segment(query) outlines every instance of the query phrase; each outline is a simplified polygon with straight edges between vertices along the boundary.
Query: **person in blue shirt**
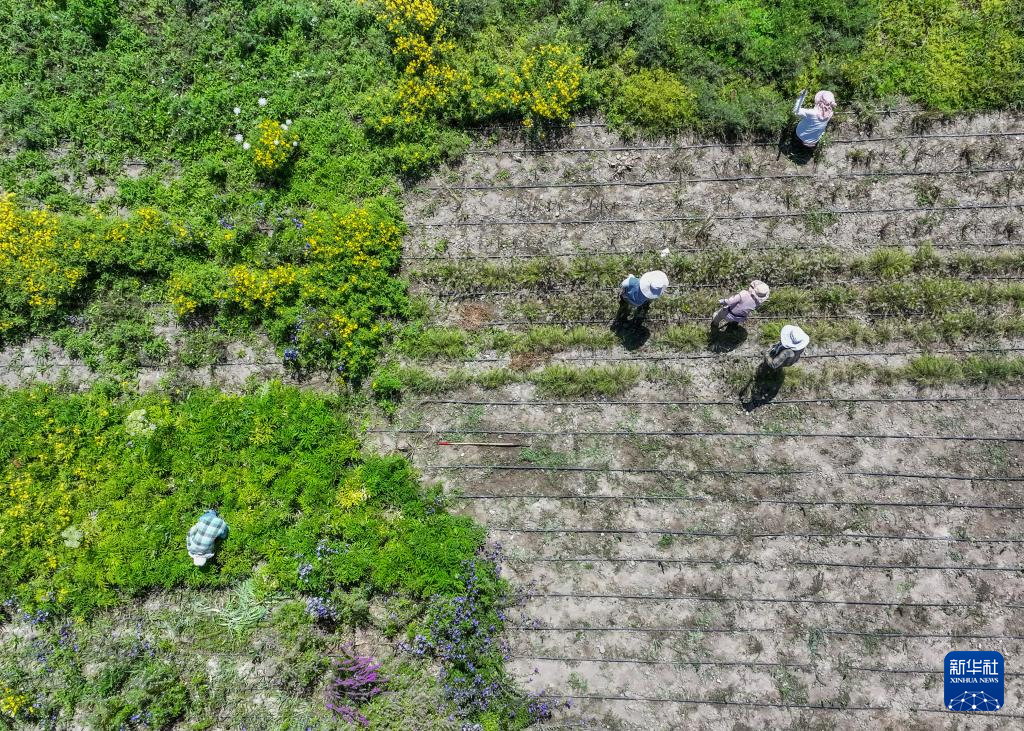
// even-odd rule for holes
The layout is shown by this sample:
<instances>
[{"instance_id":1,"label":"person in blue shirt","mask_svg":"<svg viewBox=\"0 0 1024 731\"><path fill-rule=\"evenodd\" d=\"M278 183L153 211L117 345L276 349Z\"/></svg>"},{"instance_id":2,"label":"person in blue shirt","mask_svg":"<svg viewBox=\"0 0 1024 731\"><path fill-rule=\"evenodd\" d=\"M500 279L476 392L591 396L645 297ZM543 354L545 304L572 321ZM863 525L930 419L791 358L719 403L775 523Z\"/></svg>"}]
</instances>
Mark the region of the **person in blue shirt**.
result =
<instances>
[{"instance_id":1,"label":"person in blue shirt","mask_svg":"<svg viewBox=\"0 0 1024 731\"><path fill-rule=\"evenodd\" d=\"M646 315L651 302L659 298L668 286L668 277L663 271L655 270L647 272L639 277L631 274L624 279L619 288L619 310L616 316L617 323L623 321L633 308L637 308L635 314L639 319Z\"/></svg>"},{"instance_id":2,"label":"person in blue shirt","mask_svg":"<svg viewBox=\"0 0 1024 731\"><path fill-rule=\"evenodd\" d=\"M813 149L824 133L834 113L836 106L836 101L832 92L825 90L818 91L814 98L814 106L810 108L803 108L802 104L808 91L804 89L793 108L793 112L799 119L795 132L797 138L804 147Z\"/></svg>"}]
</instances>

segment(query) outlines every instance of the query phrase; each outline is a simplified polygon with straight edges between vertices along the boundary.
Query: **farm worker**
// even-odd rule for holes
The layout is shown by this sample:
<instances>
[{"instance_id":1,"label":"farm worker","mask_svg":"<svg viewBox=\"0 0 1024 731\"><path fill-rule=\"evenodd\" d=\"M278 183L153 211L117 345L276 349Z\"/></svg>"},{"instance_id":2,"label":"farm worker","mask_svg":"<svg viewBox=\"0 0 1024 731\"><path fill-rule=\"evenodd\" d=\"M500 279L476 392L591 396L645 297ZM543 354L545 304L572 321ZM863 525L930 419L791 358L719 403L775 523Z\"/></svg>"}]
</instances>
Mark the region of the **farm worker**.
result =
<instances>
[{"instance_id":1,"label":"farm worker","mask_svg":"<svg viewBox=\"0 0 1024 731\"><path fill-rule=\"evenodd\" d=\"M639 277L631 274L624 279L620 286L619 292L621 301L636 307L644 307L649 306L650 302L660 297L668 285L668 277L663 271L655 270L647 272Z\"/></svg>"},{"instance_id":2,"label":"farm worker","mask_svg":"<svg viewBox=\"0 0 1024 731\"><path fill-rule=\"evenodd\" d=\"M753 280L747 289L740 292L729 298L718 300L721 307L713 317L712 324L713 329L721 329L724 323L732 323L743 324L752 312L769 298L770 290L769 286L761 280Z\"/></svg>"},{"instance_id":3,"label":"farm worker","mask_svg":"<svg viewBox=\"0 0 1024 731\"><path fill-rule=\"evenodd\" d=\"M632 307L636 308L635 322L639 324L647 313L651 302L661 296L668 285L668 277L663 271L656 270L647 272L639 277L631 274L624 279L619 288L619 308L615 318L613 327L617 327L624 323Z\"/></svg>"},{"instance_id":4,"label":"farm worker","mask_svg":"<svg viewBox=\"0 0 1024 731\"><path fill-rule=\"evenodd\" d=\"M780 335L780 341L767 351L761 368L774 373L785 367L793 365L798 361L809 343L809 336L799 327L795 325L787 325L782 328Z\"/></svg>"},{"instance_id":5,"label":"farm worker","mask_svg":"<svg viewBox=\"0 0 1024 731\"><path fill-rule=\"evenodd\" d=\"M814 106L808 109L801 106L808 91L804 89L793 108L793 114L800 118L795 131L796 136L805 147L814 148L824 133L836 107L835 98L831 91L824 90L818 91L814 98Z\"/></svg>"},{"instance_id":6,"label":"farm worker","mask_svg":"<svg viewBox=\"0 0 1024 731\"><path fill-rule=\"evenodd\" d=\"M196 566L203 566L209 558L214 557L213 549L216 541L227 536L228 532L228 527L225 521L218 515L217 511L212 509L205 512L188 532L186 542L186 547L189 554Z\"/></svg>"}]
</instances>

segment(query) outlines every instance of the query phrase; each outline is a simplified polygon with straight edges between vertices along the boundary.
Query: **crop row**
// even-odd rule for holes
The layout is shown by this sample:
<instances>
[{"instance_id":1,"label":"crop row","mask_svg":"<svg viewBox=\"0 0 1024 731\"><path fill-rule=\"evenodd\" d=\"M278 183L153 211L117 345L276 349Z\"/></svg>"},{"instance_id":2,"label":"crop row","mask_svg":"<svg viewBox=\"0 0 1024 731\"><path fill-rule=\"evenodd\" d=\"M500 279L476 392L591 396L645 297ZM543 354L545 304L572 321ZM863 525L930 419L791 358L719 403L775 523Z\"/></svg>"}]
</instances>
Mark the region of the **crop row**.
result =
<instances>
[{"instance_id":1,"label":"crop row","mask_svg":"<svg viewBox=\"0 0 1024 731\"><path fill-rule=\"evenodd\" d=\"M443 373L416 367L398 367L392 373L406 393L427 394L448 392L473 387L496 389L515 384L533 384L539 396L568 398L621 395L643 382L657 382L666 386L689 384L690 376L687 370L656 365L604 365L582 368L556 364L532 371L498 368L484 370L454 369ZM958 359L946 356L922 355L901 366L875 366L862 362L839 365L816 365L812 368L790 369L786 379L785 392L827 392L836 384L868 380L880 384L907 382L917 385L934 385L953 384L980 386L1020 382L1024 377L1024 358L993 356L973 357ZM749 366L726 366L725 379L730 385L741 387L749 381L753 368Z\"/></svg>"},{"instance_id":2,"label":"crop row","mask_svg":"<svg viewBox=\"0 0 1024 731\"><path fill-rule=\"evenodd\" d=\"M645 178L633 179L621 178L602 180L533 180L523 183L505 182L424 186L418 187L416 191L442 191L487 193L499 191L606 188L654 188L666 186L679 186L709 183L732 183L743 182L820 180L823 175L813 172L755 173L738 171L734 174L687 177L680 175L664 178ZM1017 172L1017 167L1012 165L962 166L931 169L905 169L885 170L876 168L843 172L830 170L828 180L845 179L863 179L869 182L878 182L887 178L905 178L975 175Z\"/></svg>"},{"instance_id":3,"label":"crop row","mask_svg":"<svg viewBox=\"0 0 1024 731\"><path fill-rule=\"evenodd\" d=\"M499 224L454 230L433 237L425 230L406 239L405 261L444 260L455 258L509 259L600 254L626 254L638 251L659 251L666 247L675 251L700 252L720 248L764 250L821 248L825 231L835 247L858 249L900 246L931 241L936 249L983 250L1019 245L1022 228L1019 214L1005 209L933 209L913 215L899 215L879 210L838 227L840 217L827 211L813 210L795 216L738 220L707 215L683 220L666 219L637 222L607 220L594 222L586 226L568 226L552 234L542 226L507 231ZM561 244L553 252L551 242L553 234Z\"/></svg>"},{"instance_id":4,"label":"crop row","mask_svg":"<svg viewBox=\"0 0 1024 731\"><path fill-rule=\"evenodd\" d=\"M577 255L567 259L543 256L526 261L495 263L470 260L428 264L409 271L411 282L454 289L459 292L480 292L508 288L557 288L569 285L594 285L617 286L625 273L660 269L666 272L672 285L736 285L753 278L792 284L806 284L847 277L872 277L895 280L915 275L952 277L1024 274L1024 251L1017 249L985 255L966 253L939 255L932 246L925 244L910 251L894 247L879 248L867 254L843 251L827 246L816 248L813 252L782 246L769 252L730 248L720 248L696 254L671 253L663 257L653 251L619 255Z\"/></svg>"},{"instance_id":5,"label":"crop row","mask_svg":"<svg viewBox=\"0 0 1024 731\"><path fill-rule=\"evenodd\" d=\"M938 316L951 312L978 308L989 314L1010 314L1003 310L1009 306L1015 310L1024 302L1024 282L973 282L947 277L927 278L864 286L840 285L813 287L782 286L774 288L770 299L758 311L761 317L785 318L846 316L863 314L872 318L896 317L905 315ZM509 298L495 322L519 319L541 323L563 323L578 320L607 318L610 322L615 313L616 295L610 288L606 293L540 293L533 299ZM661 298L652 308L652 317L659 319L678 317L701 318L709 317L719 308L718 300L732 292L677 291Z\"/></svg>"},{"instance_id":6,"label":"crop row","mask_svg":"<svg viewBox=\"0 0 1024 731\"><path fill-rule=\"evenodd\" d=\"M814 287L781 286L773 288L770 299L757 310L763 317L798 317L802 315L838 315L868 311L873 316L909 314L938 315L969 306L994 308L1009 305L1017 307L1024 303L1024 282L967 282L954 277L929 276L905 281L873 285L841 285ZM614 292L610 287L606 293L540 294L529 300L512 300L503 310L508 316L558 321L581 317L613 316L615 303ZM719 308L718 300L732 292L689 291L682 288L658 300L650 309L660 316L710 316Z\"/></svg>"},{"instance_id":7,"label":"crop row","mask_svg":"<svg viewBox=\"0 0 1024 731\"><path fill-rule=\"evenodd\" d=\"M835 209L836 214L862 215L865 210L897 211L1003 203L1014 199L1024 185L1015 168L1003 166L953 174L946 170L905 173L900 177L875 172L854 177L736 176L702 181L696 178L681 178L677 184L645 184L637 180L626 183L566 183L534 187L478 188L450 192L457 197L458 220L573 220L638 218L642 220L713 210L716 217L741 219L802 210ZM450 216L451 202L435 198L408 211L408 218L434 225L439 202L446 202L441 221ZM742 182L742 190L734 190Z\"/></svg>"},{"instance_id":8,"label":"crop row","mask_svg":"<svg viewBox=\"0 0 1024 731\"><path fill-rule=\"evenodd\" d=\"M417 360L455 359L470 360L487 351L514 355L551 353L578 348L594 350L611 348L619 343L615 333L606 326L587 327L581 326L535 325L522 330L491 328L472 331L451 327L407 328L398 340L398 353ZM866 323L855 320L815 320L801 324L814 344L839 343L865 346L907 341L923 347L943 343L985 343L1024 336L1024 317L983 315L973 311L960 313L948 313L925 320L908 320L890 319ZM724 343L711 336L706 323L680 323L661 328L655 326L645 346L656 358L659 351L697 351L721 349ZM764 347L776 342L784 322L780 319L752 321L747 327L747 340Z\"/></svg>"}]
</instances>

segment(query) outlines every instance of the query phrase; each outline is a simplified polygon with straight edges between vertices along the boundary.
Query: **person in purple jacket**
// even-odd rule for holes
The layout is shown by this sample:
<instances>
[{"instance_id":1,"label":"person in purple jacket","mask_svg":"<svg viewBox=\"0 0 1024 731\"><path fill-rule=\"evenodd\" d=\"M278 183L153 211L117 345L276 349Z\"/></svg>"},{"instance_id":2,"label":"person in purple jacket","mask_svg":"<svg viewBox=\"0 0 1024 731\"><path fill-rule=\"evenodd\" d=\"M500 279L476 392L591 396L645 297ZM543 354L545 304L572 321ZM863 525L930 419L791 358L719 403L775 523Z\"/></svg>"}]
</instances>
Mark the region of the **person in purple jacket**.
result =
<instances>
[{"instance_id":1,"label":"person in purple jacket","mask_svg":"<svg viewBox=\"0 0 1024 731\"><path fill-rule=\"evenodd\" d=\"M747 289L740 292L729 298L718 300L721 307L712 318L712 329L718 331L723 330L730 323L742 324L746 322L750 314L768 299L770 294L770 287L761 280L753 280Z\"/></svg>"}]
</instances>

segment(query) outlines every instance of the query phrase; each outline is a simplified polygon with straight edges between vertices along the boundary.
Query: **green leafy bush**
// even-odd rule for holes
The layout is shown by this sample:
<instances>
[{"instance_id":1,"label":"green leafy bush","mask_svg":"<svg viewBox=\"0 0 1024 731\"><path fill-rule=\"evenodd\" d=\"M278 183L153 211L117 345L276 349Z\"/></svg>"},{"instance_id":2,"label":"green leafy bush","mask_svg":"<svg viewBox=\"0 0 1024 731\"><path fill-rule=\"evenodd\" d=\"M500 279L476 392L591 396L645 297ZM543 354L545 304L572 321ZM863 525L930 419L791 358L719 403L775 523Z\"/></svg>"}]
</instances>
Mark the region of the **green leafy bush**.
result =
<instances>
[{"instance_id":1,"label":"green leafy bush","mask_svg":"<svg viewBox=\"0 0 1024 731\"><path fill-rule=\"evenodd\" d=\"M616 79L613 83L615 88L609 92L607 114L609 121L619 125L631 123L646 131L660 133L673 133L693 125L696 120L696 94L673 74L662 69L642 69L636 73Z\"/></svg>"},{"instance_id":2,"label":"green leafy bush","mask_svg":"<svg viewBox=\"0 0 1024 731\"><path fill-rule=\"evenodd\" d=\"M0 419L11 426L0 437L4 490L0 498L0 593L17 596L25 605L82 613L157 586L222 586L251 576L264 563L260 576L272 585L323 594L363 584L375 590L407 592L423 596L451 591L458 586L461 563L472 557L483 541L483 532L468 519L447 515L434 494L420 490L415 472L400 458L361 460L341 402L273 385L257 395L240 397L199 390L177 404L158 394L116 401L97 391L66 397L46 388L0 393ZM184 535L207 508L217 508L231 528L209 569L195 569L184 550ZM306 562L316 564L304 580L297 569ZM61 535L70 527L80 538L69 542Z\"/></svg>"},{"instance_id":3,"label":"green leafy bush","mask_svg":"<svg viewBox=\"0 0 1024 731\"><path fill-rule=\"evenodd\" d=\"M906 94L932 108L949 112L968 109L995 108L1019 102L1024 94L1024 11L1019 4L1002 0L978 3L961 0L877 0L880 18L868 34L868 44L862 55L850 65L850 73L862 94L886 96Z\"/></svg>"},{"instance_id":4,"label":"green leafy bush","mask_svg":"<svg viewBox=\"0 0 1024 731\"><path fill-rule=\"evenodd\" d=\"M117 17L117 0L67 0L67 10L77 23L98 43L102 45L106 43L108 34Z\"/></svg>"},{"instance_id":5,"label":"green leafy bush","mask_svg":"<svg viewBox=\"0 0 1024 731\"><path fill-rule=\"evenodd\" d=\"M189 699L188 691L174 666L166 661L145 659L141 661L125 660L105 667L97 681L103 700L94 711L90 720L98 728L120 728L144 721L147 726L160 729L169 727L185 713Z\"/></svg>"}]
</instances>

